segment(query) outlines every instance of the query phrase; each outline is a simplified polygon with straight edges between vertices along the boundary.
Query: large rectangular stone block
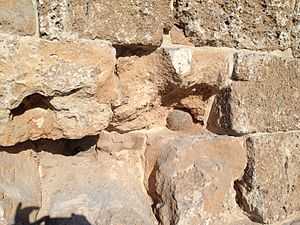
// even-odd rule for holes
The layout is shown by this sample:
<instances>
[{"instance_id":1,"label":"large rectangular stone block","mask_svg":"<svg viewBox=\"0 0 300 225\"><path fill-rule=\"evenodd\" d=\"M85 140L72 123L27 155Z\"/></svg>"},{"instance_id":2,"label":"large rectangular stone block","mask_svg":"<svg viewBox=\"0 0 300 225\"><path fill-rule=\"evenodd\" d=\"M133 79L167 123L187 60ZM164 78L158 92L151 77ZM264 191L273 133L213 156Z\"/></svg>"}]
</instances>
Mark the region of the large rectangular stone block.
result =
<instances>
[{"instance_id":1,"label":"large rectangular stone block","mask_svg":"<svg viewBox=\"0 0 300 225\"><path fill-rule=\"evenodd\" d=\"M299 20L299 2L292 0L265 1L257 0L233 0L229 1L217 0L208 1L188 0L177 0L175 3L175 17L179 26L183 28L186 36L190 37L193 42L196 46L203 46L207 45L218 46L224 46L257 50L265 50L286 49L290 47L294 48L295 52L299 53L299 43L295 47L295 38L299 37L299 30L298 26Z\"/></svg>"},{"instance_id":2,"label":"large rectangular stone block","mask_svg":"<svg viewBox=\"0 0 300 225\"><path fill-rule=\"evenodd\" d=\"M37 18L36 14L32 0L0 0L0 32L11 33L23 35L34 35L36 32L37 22Z\"/></svg>"},{"instance_id":3,"label":"large rectangular stone block","mask_svg":"<svg viewBox=\"0 0 300 225\"><path fill-rule=\"evenodd\" d=\"M256 221L262 223L271 223L280 221L293 214L300 211L300 204L299 200L300 188L300 132L288 132L284 133L264 134L251 135L246 141L248 160L248 164L243 178L236 183L236 188L238 191L238 201L241 207Z\"/></svg>"},{"instance_id":4,"label":"large rectangular stone block","mask_svg":"<svg viewBox=\"0 0 300 225\"><path fill-rule=\"evenodd\" d=\"M294 130L300 129L300 107L299 103L300 91L300 60L293 58L275 56L270 54L261 54L249 52L239 52L236 56L235 68L232 76L233 82L225 89L222 92L216 100L211 116L209 124L211 129L221 133L227 133L235 135L258 132L268 132Z\"/></svg>"},{"instance_id":5,"label":"large rectangular stone block","mask_svg":"<svg viewBox=\"0 0 300 225\"><path fill-rule=\"evenodd\" d=\"M235 192L233 188L233 184L235 180L242 176L246 163L246 150L243 144L243 138L227 137L216 136L207 133L203 133L195 135L185 135L172 132L166 130L162 130L156 133L150 131L148 135L146 154L146 164L145 175L150 177L145 180L148 184L149 192L153 199L156 199L155 212L162 224L167 225L176 224L181 225L218 224L230 224L228 220L234 219L236 211Z\"/></svg>"},{"instance_id":6,"label":"large rectangular stone block","mask_svg":"<svg viewBox=\"0 0 300 225\"><path fill-rule=\"evenodd\" d=\"M112 0L108 1L96 0L91 1L79 0L72 1L68 0L63 1L59 0L40 0L39 8L40 20L40 27L41 35L49 39L60 38L70 34L78 35L81 37L96 39L95 38L108 40L117 45L145 45L156 46L160 45L164 28L168 29L171 16L170 0L150 0L142 1L136 0L132 1L122 0Z\"/></svg>"}]
</instances>

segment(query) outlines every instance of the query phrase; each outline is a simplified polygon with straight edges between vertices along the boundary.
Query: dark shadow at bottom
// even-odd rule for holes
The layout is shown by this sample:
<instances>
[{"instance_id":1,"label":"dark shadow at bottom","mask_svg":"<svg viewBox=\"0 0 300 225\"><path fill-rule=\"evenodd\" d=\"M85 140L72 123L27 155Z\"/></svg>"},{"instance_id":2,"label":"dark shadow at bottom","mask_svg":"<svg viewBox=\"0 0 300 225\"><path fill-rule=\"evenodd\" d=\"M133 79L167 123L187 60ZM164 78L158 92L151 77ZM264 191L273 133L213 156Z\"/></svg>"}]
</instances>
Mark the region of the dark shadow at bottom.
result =
<instances>
[{"instance_id":1,"label":"dark shadow at bottom","mask_svg":"<svg viewBox=\"0 0 300 225\"><path fill-rule=\"evenodd\" d=\"M73 214L72 213L70 217L55 217L45 216L33 222L30 222L30 214L35 211L39 209L39 207L28 207L22 208L22 203L19 203L15 214L14 224L12 225L91 225L91 223L87 220L85 216L81 215Z\"/></svg>"}]
</instances>

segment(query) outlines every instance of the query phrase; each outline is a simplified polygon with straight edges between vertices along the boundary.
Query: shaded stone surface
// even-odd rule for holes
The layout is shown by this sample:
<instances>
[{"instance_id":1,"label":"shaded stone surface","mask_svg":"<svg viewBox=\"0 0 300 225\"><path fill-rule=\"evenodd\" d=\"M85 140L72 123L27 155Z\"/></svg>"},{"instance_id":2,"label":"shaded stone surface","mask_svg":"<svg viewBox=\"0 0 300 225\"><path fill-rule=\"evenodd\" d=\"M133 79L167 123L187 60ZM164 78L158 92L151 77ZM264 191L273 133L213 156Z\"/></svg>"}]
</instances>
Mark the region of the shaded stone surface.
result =
<instances>
[{"instance_id":1,"label":"shaded stone surface","mask_svg":"<svg viewBox=\"0 0 300 225\"><path fill-rule=\"evenodd\" d=\"M279 222L299 211L300 207L298 199L300 188L299 168L300 132L285 132L287 133L263 134L252 135L247 138L246 143L248 159L248 163L243 178L236 183L236 188L238 192L238 201L240 205L250 216L254 220L261 223L272 223Z\"/></svg>"},{"instance_id":2,"label":"shaded stone surface","mask_svg":"<svg viewBox=\"0 0 300 225\"><path fill-rule=\"evenodd\" d=\"M235 80L222 91L215 101L210 123L210 129L216 132L238 135L256 132L270 132L296 130L300 128L299 103L298 105L300 82L299 76L300 68L300 60L288 57L281 57L268 54L262 54L250 52L239 52L236 56L236 64L232 79Z\"/></svg>"},{"instance_id":3,"label":"shaded stone surface","mask_svg":"<svg viewBox=\"0 0 300 225\"><path fill-rule=\"evenodd\" d=\"M234 50L225 48L210 48L208 47L198 48L176 45L168 45L163 47L171 62L171 64L176 72L177 78L179 80L179 84L163 97L163 104L187 110L193 115L193 119L204 125L206 125L210 110L214 97L219 91L221 89L228 84L233 70L234 60Z\"/></svg>"},{"instance_id":4,"label":"shaded stone surface","mask_svg":"<svg viewBox=\"0 0 300 225\"><path fill-rule=\"evenodd\" d=\"M30 150L30 146L28 146L28 151L17 154L10 154L6 152L0 151L0 159L1 163L0 170L0 211L2 215L0 215L0 222L3 221L3 224L13 224L15 218L15 214L19 203L22 203L22 207L41 207L41 187L39 177L39 165L38 160L36 157L36 153ZM36 208L29 219L34 219L38 212L38 208Z\"/></svg>"}]
</instances>

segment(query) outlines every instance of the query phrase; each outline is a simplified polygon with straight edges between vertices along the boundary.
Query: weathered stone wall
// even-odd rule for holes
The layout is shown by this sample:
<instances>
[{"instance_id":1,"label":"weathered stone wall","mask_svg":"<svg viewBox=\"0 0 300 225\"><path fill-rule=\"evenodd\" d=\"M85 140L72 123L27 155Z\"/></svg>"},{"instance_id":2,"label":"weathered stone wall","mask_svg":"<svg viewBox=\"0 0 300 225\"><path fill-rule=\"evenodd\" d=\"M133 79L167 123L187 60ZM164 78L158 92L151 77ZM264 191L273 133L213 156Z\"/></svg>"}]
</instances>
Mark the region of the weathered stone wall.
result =
<instances>
[{"instance_id":1,"label":"weathered stone wall","mask_svg":"<svg viewBox=\"0 0 300 225\"><path fill-rule=\"evenodd\" d=\"M257 224L300 225L300 0L54 0L0 0L0 225L36 225L40 224L73 225L251 225Z\"/></svg>"}]
</instances>

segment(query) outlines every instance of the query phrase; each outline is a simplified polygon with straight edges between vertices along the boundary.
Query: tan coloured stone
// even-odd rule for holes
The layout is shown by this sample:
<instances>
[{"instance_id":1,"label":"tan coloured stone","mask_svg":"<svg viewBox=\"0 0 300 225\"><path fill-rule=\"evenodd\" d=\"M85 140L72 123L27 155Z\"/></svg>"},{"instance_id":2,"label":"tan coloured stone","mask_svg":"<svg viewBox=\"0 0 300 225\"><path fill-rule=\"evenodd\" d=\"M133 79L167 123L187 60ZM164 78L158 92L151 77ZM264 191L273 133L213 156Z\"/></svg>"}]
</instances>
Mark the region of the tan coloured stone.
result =
<instances>
[{"instance_id":1,"label":"tan coloured stone","mask_svg":"<svg viewBox=\"0 0 300 225\"><path fill-rule=\"evenodd\" d=\"M113 153L118 153L125 150L127 151L132 150L132 151L141 149L145 149L146 142L146 138L145 134L141 133L133 133L135 132L130 133L120 134L116 132L112 132L102 131L99 136L99 138L97 144L97 148L101 151L107 152L112 154Z\"/></svg>"},{"instance_id":2,"label":"tan coloured stone","mask_svg":"<svg viewBox=\"0 0 300 225\"><path fill-rule=\"evenodd\" d=\"M34 1L30 0L0 0L0 32L6 33L10 33L24 35L34 35L36 32L37 22L35 9Z\"/></svg>"},{"instance_id":3,"label":"tan coloured stone","mask_svg":"<svg viewBox=\"0 0 300 225\"><path fill-rule=\"evenodd\" d=\"M216 0L208 1L186 0L177 0L175 3L175 17L179 26L183 28L186 36L190 37L193 42L196 46L202 46L206 45L215 46L222 46L251 49L256 50L265 50L286 49L293 46L296 51L299 51L299 45L295 46L296 42L294 38L299 37L298 25L299 21L299 9L297 1L293 0L273 0L264 2L259 0L242 0L224 1Z\"/></svg>"},{"instance_id":4,"label":"tan coloured stone","mask_svg":"<svg viewBox=\"0 0 300 225\"><path fill-rule=\"evenodd\" d=\"M11 154L2 150L5 150L3 149L0 150L0 160L1 164L0 169L0 211L2 215L0 215L0 222L2 218L3 223L12 224L14 223L16 211L20 202L22 204L22 208L31 207L41 207L41 188L39 178L38 164L38 160L36 157L36 153L30 150L30 145L18 149L20 150L29 150L18 154ZM36 208L32 213L28 219L34 220L39 208ZM26 221L25 214L23 218L22 216L18 219L24 219L24 223ZM18 147L14 148L17 149Z\"/></svg>"},{"instance_id":5,"label":"tan coloured stone","mask_svg":"<svg viewBox=\"0 0 300 225\"><path fill-rule=\"evenodd\" d=\"M117 71L120 81L122 97L121 105L114 109L114 119L111 126L121 131L125 131L144 128L149 126L154 123L163 124L166 116L166 110L160 107L161 101L161 96L168 91L168 86L175 85L176 79L174 71L168 59L162 50L158 50L150 54L139 57L138 56L124 57L119 58L117 66Z\"/></svg>"},{"instance_id":6,"label":"tan coloured stone","mask_svg":"<svg viewBox=\"0 0 300 225\"><path fill-rule=\"evenodd\" d=\"M111 127L122 132L152 127L153 124L160 125L164 125L167 113L168 113L167 107L174 107L189 110L195 119L205 125L207 120L213 98L210 97L214 95L226 84L233 70L233 59L234 51L229 49L221 48L194 48L175 45L167 45L147 55L126 57L120 57L117 64L117 72L120 79L121 89L123 101L114 110L114 120Z\"/></svg>"},{"instance_id":7,"label":"tan coloured stone","mask_svg":"<svg viewBox=\"0 0 300 225\"><path fill-rule=\"evenodd\" d=\"M168 46L164 46L164 50L168 55L172 65L177 73L177 77L180 81L180 85L174 90L164 96L163 100L164 104L178 108L186 109L190 111L194 119L205 125L206 125L211 106L213 99L211 97L218 93L221 88L227 85L233 70L234 54L233 50L225 48L199 48L187 47L176 45L170 45Z\"/></svg>"},{"instance_id":8,"label":"tan coloured stone","mask_svg":"<svg viewBox=\"0 0 300 225\"><path fill-rule=\"evenodd\" d=\"M167 126L170 130L177 131L182 131L192 129L194 125L192 116L188 113L180 110L173 110L168 114L167 121Z\"/></svg>"},{"instance_id":9,"label":"tan coloured stone","mask_svg":"<svg viewBox=\"0 0 300 225\"><path fill-rule=\"evenodd\" d=\"M233 58L235 51L231 49L227 48L214 48L208 47L198 48L176 45L163 46L164 51L168 54L173 66L181 80L182 80L183 86L191 87L193 85L206 85L216 87L221 87L225 85L227 80L229 79L232 73L234 61Z\"/></svg>"},{"instance_id":10,"label":"tan coloured stone","mask_svg":"<svg viewBox=\"0 0 300 225\"><path fill-rule=\"evenodd\" d=\"M300 191L299 166L300 136L300 132L288 132L284 133L264 134L258 134L249 136L246 143L248 155L248 164L242 179L235 184L238 191L238 201L240 205L250 216L254 220L261 223L272 223L279 222L296 213L299 213L300 205L298 199Z\"/></svg>"},{"instance_id":11,"label":"tan coloured stone","mask_svg":"<svg viewBox=\"0 0 300 225\"><path fill-rule=\"evenodd\" d=\"M119 96L115 95L118 91L112 87L111 91L103 90L103 85L114 76L115 52L108 44L97 41L51 42L30 38L19 38L8 36L2 36L0 43L0 84L1 88L0 105L0 145L13 145L19 142L44 138L56 139L63 138L69 138L73 139L96 134L107 127L112 117L110 106Z\"/></svg>"},{"instance_id":12,"label":"tan coloured stone","mask_svg":"<svg viewBox=\"0 0 300 225\"><path fill-rule=\"evenodd\" d=\"M299 77L300 71L300 61L294 58L280 57L269 54L261 54L249 52L239 52L236 57L236 63L233 75L234 82L225 89L224 89L215 102L209 125L211 130L222 133L227 133L237 135L255 132L270 132L277 131L296 130L300 128L299 101L300 94L299 90L300 86L300 81Z\"/></svg>"},{"instance_id":13,"label":"tan coloured stone","mask_svg":"<svg viewBox=\"0 0 300 225\"><path fill-rule=\"evenodd\" d=\"M149 134L148 146L146 154L146 177L149 176L147 183L148 191L156 203L155 211L157 216L163 225L174 224L182 225L217 224L225 224L231 219L229 215L238 210L235 201L235 192L233 188L234 180L241 176L246 165L246 152L244 148L242 139L225 137L219 137L206 133L191 135L181 134L173 132L161 131Z\"/></svg>"},{"instance_id":14,"label":"tan coloured stone","mask_svg":"<svg viewBox=\"0 0 300 225\"><path fill-rule=\"evenodd\" d=\"M189 40L184 34L182 30L175 26L173 26L169 33L171 41L172 44L176 44L189 46L193 46L193 45Z\"/></svg>"},{"instance_id":15,"label":"tan coloured stone","mask_svg":"<svg viewBox=\"0 0 300 225\"><path fill-rule=\"evenodd\" d=\"M150 0L142 1L136 0L128 2L127 0L118 0L104 1L96 0L92 1L78 0L73 1L69 0L59 1L61 0L39 0L40 25L41 34L47 38L52 39L64 37L69 34L92 39L103 39L108 40L117 45L132 45L159 46L162 40L163 32L164 29L170 29L171 21L171 9L169 0L159 0L161 1Z\"/></svg>"},{"instance_id":16,"label":"tan coloured stone","mask_svg":"<svg viewBox=\"0 0 300 225\"><path fill-rule=\"evenodd\" d=\"M87 224L104 225L130 225L135 224L152 225L157 224L151 209L151 201L144 190L143 184L142 155L144 150L143 146L139 146L133 151L127 148L125 142L124 149L119 152L114 151L115 147L121 147L122 144L116 146L112 144L107 152L113 152L119 156L114 158L105 152L99 152L95 154L80 155L66 158L65 156L55 155L51 155L47 153L42 153L40 157L42 192L43 196L42 203L43 206L39 213L39 219L47 215L51 218L68 218L72 214L84 216L89 223ZM120 141L125 139L120 135ZM117 141L119 137L115 137Z\"/></svg>"}]
</instances>

